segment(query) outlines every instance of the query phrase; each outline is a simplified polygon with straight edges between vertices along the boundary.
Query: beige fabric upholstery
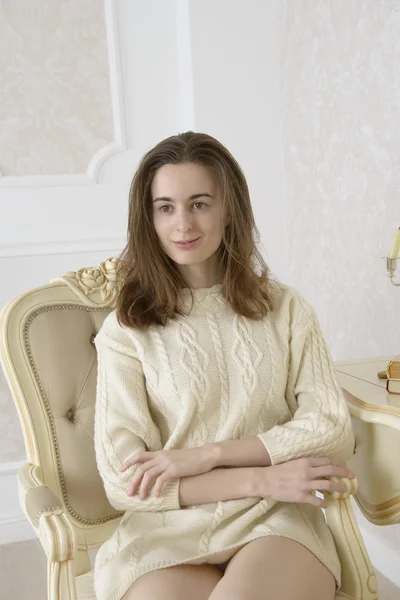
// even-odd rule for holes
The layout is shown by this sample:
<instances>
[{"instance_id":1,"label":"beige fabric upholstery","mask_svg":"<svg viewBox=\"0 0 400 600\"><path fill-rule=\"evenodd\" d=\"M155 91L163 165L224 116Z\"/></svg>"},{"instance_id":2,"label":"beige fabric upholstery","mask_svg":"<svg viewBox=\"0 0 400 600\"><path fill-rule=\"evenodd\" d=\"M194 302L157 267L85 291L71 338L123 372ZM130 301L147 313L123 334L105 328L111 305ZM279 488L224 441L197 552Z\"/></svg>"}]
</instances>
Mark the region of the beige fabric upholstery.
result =
<instances>
[{"instance_id":1,"label":"beige fabric upholstery","mask_svg":"<svg viewBox=\"0 0 400 600\"><path fill-rule=\"evenodd\" d=\"M60 474L64 499L68 504L72 515L76 515L88 521L95 521L114 513L105 496L102 483L96 467L93 437L97 361L93 341L108 311L81 310L79 306L71 305L50 307L44 312L35 311L28 331L31 354L37 370L37 375L44 392L43 396L51 408L60 461Z\"/></svg>"},{"instance_id":2,"label":"beige fabric upholstery","mask_svg":"<svg viewBox=\"0 0 400 600\"><path fill-rule=\"evenodd\" d=\"M62 503L52 491L45 486L39 486L30 489L26 494L25 503L27 513L30 520L35 527L38 527L40 516L45 512L54 512L58 510L63 511Z\"/></svg>"},{"instance_id":3,"label":"beige fabric upholstery","mask_svg":"<svg viewBox=\"0 0 400 600\"><path fill-rule=\"evenodd\" d=\"M95 598L88 550L98 547L111 536L121 517L108 503L96 465L93 436L97 362L93 341L105 318L115 305L117 259L109 259L98 266L68 273L48 285L21 294L6 306L0 315L0 356L6 377L17 408L25 440L27 462L17 474L21 507L37 533L48 559L48 600L87 600ZM355 482L346 484L354 487L332 500L326 512L328 524L333 534L345 575L345 589L336 599L345 598L344 592L350 593L354 600L376 600L376 585L373 571L355 521L348 496L356 491Z\"/></svg>"}]
</instances>

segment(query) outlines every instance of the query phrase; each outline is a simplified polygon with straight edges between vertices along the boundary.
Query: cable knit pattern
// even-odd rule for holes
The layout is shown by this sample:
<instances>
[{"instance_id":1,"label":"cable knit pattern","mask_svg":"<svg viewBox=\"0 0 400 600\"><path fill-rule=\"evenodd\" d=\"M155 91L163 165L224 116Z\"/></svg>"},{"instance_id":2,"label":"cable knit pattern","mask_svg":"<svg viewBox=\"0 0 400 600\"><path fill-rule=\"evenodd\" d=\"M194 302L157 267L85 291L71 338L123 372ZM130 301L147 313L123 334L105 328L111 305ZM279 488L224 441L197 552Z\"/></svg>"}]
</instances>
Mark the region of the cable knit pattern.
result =
<instances>
[{"instance_id":1,"label":"cable knit pattern","mask_svg":"<svg viewBox=\"0 0 400 600\"><path fill-rule=\"evenodd\" d=\"M265 334L265 342L267 355L269 359L270 375L270 385L267 394L266 402L260 406L260 412L257 420L262 423L266 421L267 415L270 407L273 401L273 395L276 388L276 377L278 376L279 370L272 344L271 342L272 338L272 333L267 319L263 319L263 323Z\"/></svg>"},{"instance_id":2,"label":"cable knit pattern","mask_svg":"<svg viewBox=\"0 0 400 600\"><path fill-rule=\"evenodd\" d=\"M346 404L336 402L342 393L326 343L322 335L315 312L300 296L297 300L300 313L295 326L290 346L291 361L288 378L287 401L292 410L293 420L281 426L277 425L265 433L259 434L270 455L272 464L277 464L303 456L329 456L338 460L348 459L349 441L352 437L351 423L347 420L348 410Z\"/></svg>"},{"instance_id":3,"label":"cable knit pattern","mask_svg":"<svg viewBox=\"0 0 400 600\"><path fill-rule=\"evenodd\" d=\"M98 600L120 600L134 581L146 572L178 564L218 563L229 559L239 547L259 537L270 535L281 535L296 540L312 551L331 571L340 587L340 568L333 539L320 510L308 505L286 504L252 498L179 508L179 479L168 482L161 498L148 497L145 501L127 495L128 486L137 465L121 474L118 469L128 457L141 451L193 447L216 441L257 437L261 439L275 464L306 456L327 456L346 461L352 454L354 441L348 409L335 375L335 371L314 310L298 291L277 281L271 283L274 308L262 321L255 321L236 315L223 296L220 285L193 291L193 306L189 290L182 290L181 300L184 313L169 321L165 327L153 325L146 331L120 327L114 311L107 317L95 341L98 354L98 376L95 424L95 443L97 463L110 504L125 513L115 533L100 549L96 557L95 584Z\"/></svg>"},{"instance_id":4,"label":"cable knit pattern","mask_svg":"<svg viewBox=\"0 0 400 600\"><path fill-rule=\"evenodd\" d=\"M239 421L234 428L232 438L237 439L243 437L244 430L246 429L246 417L249 411L249 406L254 393L258 387L259 381L257 371L263 356L260 350L254 342L252 338L252 332L248 320L240 316L235 315L234 320L234 328L235 340L232 353L241 377L240 379L242 395L242 413Z\"/></svg>"},{"instance_id":5,"label":"cable knit pattern","mask_svg":"<svg viewBox=\"0 0 400 600\"><path fill-rule=\"evenodd\" d=\"M226 365L223 348L222 340L214 314L210 311L207 311L206 315L212 338L215 350L216 363L217 363L221 389L220 392L220 411L219 432L217 433L215 441L220 441L218 433L221 434L223 424L227 421L229 406L229 386Z\"/></svg>"},{"instance_id":6,"label":"cable knit pattern","mask_svg":"<svg viewBox=\"0 0 400 600\"><path fill-rule=\"evenodd\" d=\"M208 430L202 414L205 403L209 397L210 381L208 374L209 357L207 353L196 341L197 334L196 330L185 322L181 322L179 330L182 351L180 357L180 363L186 373L191 386L192 397L197 408L197 419L191 423L192 432L191 438L195 445L198 446L205 444L208 437Z\"/></svg>"}]
</instances>

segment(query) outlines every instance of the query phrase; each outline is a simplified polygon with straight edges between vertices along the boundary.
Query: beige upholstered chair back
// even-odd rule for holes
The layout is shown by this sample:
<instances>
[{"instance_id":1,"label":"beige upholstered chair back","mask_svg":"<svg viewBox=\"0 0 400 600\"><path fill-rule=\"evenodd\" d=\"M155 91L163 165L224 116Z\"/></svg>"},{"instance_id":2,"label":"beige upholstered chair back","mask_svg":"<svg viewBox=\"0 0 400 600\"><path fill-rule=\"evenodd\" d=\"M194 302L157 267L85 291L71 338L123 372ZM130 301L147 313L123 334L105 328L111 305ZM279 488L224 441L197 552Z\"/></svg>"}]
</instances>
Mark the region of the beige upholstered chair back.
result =
<instances>
[{"instance_id":1,"label":"beige upholstered chair back","mask_svg":"<svg viewBox=\"0 0 400 600\"><path fill-rule=\"evenodd\" d=\"M32 290L14 299L2 312L3 351L2 356L6 376L14 397L22 426L28 462L34 465L34 476L61 499L76 533L81 564L76 571L83 572L88 568L86 548L99 545L108 538L121 516L108 503L96 465L94 449L94 419L97 366L96 351L93 341L105 318L114 306L116 293L116 259L109 259L97 267L66 274L49 285Z\"/></svg>"}]
</instances>

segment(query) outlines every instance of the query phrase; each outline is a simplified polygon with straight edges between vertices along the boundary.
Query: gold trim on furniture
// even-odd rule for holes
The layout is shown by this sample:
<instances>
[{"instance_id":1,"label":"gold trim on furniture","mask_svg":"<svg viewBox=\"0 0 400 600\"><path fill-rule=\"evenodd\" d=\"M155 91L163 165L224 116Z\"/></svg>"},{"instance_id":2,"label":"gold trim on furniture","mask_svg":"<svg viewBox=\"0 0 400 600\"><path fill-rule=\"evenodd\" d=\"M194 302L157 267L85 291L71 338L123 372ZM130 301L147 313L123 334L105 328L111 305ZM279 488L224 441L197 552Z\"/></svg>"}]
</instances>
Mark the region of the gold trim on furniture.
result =
<instances>
[{"instance_id":1,"label":"gold trim on furniture","mask_svg":"<svg viewBox=\"0 0 400 600\"><path fill-rule=\"evenodd\" d=\"M349 403L352 403L359 406L365 410L372 412L378 412L385 413L391 415L400 416L400 408L393 406L385 406L368 403L363 401L344 389L345 396Z\"/></svg>"},{"instance_id":2,"label":"gold trim on furniture","mask_svg":"<svg viewBox=\"0 0 400 600\"><path fill-rule=\"evenodd\" d=\"M400 495L390 500L380 504L373 504L364 498L359 491L355 494L355 498L360 509L366 518L371 522L384 525L389 523L394 524L398 521L396 517L400 516Z\"/></svg>"}]
</instances>

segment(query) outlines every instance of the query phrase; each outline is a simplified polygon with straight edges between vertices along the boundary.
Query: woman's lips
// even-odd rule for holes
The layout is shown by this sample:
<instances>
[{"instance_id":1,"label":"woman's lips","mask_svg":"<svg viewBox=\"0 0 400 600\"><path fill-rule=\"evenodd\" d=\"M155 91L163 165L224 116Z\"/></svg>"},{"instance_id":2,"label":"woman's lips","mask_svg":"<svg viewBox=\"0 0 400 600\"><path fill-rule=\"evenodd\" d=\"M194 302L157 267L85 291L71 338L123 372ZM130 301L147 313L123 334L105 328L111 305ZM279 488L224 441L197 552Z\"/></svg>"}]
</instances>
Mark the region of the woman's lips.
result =
<instances>
[{"instance_id":1,"label":"woman's lips","mask_svg":"<svg viewBox=\"0 0 400 600\"><path fill-rule=\"evenodd\" d=\"M184 243L180 242L174 242L178 248L183 249L189 249L195 246L195 245L198 241L201 238L197 238L189 242Z\"/></svg>"}]
</instances>

